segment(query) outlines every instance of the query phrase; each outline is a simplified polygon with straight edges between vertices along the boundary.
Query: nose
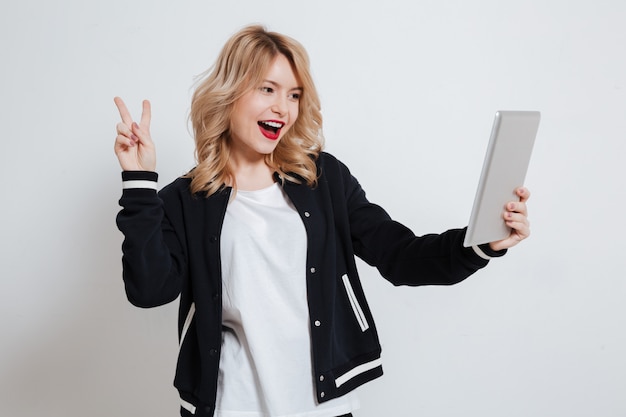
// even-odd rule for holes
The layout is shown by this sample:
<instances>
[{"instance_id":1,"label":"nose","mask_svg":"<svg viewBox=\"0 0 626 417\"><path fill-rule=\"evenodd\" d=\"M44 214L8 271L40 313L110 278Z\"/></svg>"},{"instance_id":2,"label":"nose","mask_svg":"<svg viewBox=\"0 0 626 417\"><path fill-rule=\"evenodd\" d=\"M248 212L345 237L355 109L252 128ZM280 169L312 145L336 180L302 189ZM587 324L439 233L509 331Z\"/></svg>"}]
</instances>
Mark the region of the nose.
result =
<instances>
[{"instance_id":1,"label":"nose","mask_svg":"<svg viewBox=\"0 0 626 417\"><path fill-rule=\"evenodd\" d=\"M272 106L271 110L275 113L281 117L285 116L288 111L287 98L281 95L277 95Z\"/></svg>"}]
</instances>

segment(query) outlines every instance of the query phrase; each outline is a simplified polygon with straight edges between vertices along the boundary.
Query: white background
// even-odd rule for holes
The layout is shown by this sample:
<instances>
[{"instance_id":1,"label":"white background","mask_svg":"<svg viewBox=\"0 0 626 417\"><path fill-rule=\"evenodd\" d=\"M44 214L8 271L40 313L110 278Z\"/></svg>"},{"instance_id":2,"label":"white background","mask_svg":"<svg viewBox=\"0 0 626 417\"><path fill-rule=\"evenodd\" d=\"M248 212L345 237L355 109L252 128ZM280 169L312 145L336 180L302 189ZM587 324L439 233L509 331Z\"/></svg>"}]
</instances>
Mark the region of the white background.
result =
<instances>
[{"instance_id":1,"label":"white background","mask_svg":"<svg viewBox=\"0 0 626 417\"><path fill-rule=\"evenodd\" d=\"M211 66L226 38L246 24L258 22L300 40L309 52L322 101L328 150L348 164L373 200L420 234L461 226L467 223L494 113L498 109L541 110L542 120L526 184L531 190L532 237L468 281L453 287L393 288L368 266L361 265L362 276L382 339L385 376L360 389L362 407L356 417L393 416L451 417L456 416L615 416L626 416L626 288L624 159L626 122L626 3L620 0L332 1L275 1L27 0L3 2L0 17L0 170L0 262L0 415L10 417L148 416L167 417L178 415L178 401L172 382L177 350L175 304L145 311L133 307L126 301L121 280L120 247L122 238L114 223L120 195L120 170L112 149L118 117L112 98L121 95L138 118L143 97L153 101L153 136L157 144L161 187L193 166L193 145L187 120L194 76Z\"/></svg>"}]
</instances>

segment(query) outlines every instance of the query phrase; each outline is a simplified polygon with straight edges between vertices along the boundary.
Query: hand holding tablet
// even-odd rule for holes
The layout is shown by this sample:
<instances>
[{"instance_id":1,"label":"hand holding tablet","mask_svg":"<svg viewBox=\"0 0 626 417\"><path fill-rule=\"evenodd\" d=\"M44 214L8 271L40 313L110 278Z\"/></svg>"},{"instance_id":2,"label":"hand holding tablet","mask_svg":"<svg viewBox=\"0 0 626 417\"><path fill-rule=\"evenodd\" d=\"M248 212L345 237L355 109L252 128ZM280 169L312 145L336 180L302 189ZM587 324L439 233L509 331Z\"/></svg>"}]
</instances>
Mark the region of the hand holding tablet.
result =
<instances>
[{"instance_id":1,"label":"hand holding tablet","mask_svg":"<svg viewBox=\"0 0 626 417\"><path fill-rule=\"evenodd\" d=\"M464 243L466 247L487 243L499 241L510 236L511 228L507 225L503 216L507 203L520 200L523 204L528 197L516 194L516 190L523 186L540 120L540 113L536 111L498 111L496 114L486 155Z\"/></svg>"}]
</instances>

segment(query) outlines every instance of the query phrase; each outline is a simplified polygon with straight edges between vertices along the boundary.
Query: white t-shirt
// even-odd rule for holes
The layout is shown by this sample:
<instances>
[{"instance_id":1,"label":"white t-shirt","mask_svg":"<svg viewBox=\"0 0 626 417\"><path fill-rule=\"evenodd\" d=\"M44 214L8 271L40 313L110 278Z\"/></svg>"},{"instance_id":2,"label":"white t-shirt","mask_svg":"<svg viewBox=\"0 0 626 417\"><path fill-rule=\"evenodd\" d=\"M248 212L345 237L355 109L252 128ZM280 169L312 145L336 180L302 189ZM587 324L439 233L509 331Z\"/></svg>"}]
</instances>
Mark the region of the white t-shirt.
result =
<instances>
[{"instance_id":1,"label":"white t-shirt","mask_svg":"<svg viewBox=\"0 0 626 417\"><path fill-rule=\"evenodd\" d=\"M228 206L221 234L221 255L223 298L223 340L217 396L216 417L331 417L349 413L358 407L358 401L354 393L321 404L317 403L314 390L305 267L307 251L307 238L304 224L287 196L277 183L270 187L256 191L239 191Z\"/></svg>"}]
</instances>

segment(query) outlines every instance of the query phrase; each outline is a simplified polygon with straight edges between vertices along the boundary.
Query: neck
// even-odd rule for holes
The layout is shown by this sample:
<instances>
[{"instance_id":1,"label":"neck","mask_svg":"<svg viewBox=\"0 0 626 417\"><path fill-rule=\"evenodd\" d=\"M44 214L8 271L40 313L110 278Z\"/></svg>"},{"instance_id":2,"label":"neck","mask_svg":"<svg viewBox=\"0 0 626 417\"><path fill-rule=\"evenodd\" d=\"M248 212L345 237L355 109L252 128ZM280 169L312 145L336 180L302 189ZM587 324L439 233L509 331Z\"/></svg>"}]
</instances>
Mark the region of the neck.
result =
<instances>
[{"instance_id":1,"label":"neck","mask_svg":"<svg viewBox=\"0 0 626 417\"><path fill-rule=\"evenodd\" d=\"M252 162L241 163L241 161L231 160L231 166L237 188L241 190L252 191L266 188L274 183L273 170L266 164L264 160L251 163Z\"/></svg>"}]
</instances>

